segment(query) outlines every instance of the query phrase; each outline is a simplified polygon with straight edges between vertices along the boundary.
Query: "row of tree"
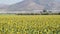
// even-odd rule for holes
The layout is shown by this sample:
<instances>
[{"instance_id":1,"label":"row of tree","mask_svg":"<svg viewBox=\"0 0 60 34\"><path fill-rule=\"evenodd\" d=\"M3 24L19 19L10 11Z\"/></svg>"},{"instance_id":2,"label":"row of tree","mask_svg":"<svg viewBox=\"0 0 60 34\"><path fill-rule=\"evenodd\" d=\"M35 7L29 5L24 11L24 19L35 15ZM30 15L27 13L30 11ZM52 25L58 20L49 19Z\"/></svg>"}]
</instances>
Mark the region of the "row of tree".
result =
<instances>
[{"instance_id":1,"label":"row of tree","mask_svg":"<svg viewBox=\"0 0 60 34\"><path fill-rule=\"evenodd\" d=\"M43 10L42 12L38 13L17 13L17 15L60 15L60 11L59 13L54 13L51 11Z\"/></svg>"},{"instance_id":2,"label":"row of tree","mask_svg":"<svg viewBox=\"0 0 60 34\"><path fill-rule=\"evenodd\" d=\"M60 15L60 11L59 13L53 13L52 11L42 10L44 11L40 14L45 15Z\"/></svg>"}]
</instances>

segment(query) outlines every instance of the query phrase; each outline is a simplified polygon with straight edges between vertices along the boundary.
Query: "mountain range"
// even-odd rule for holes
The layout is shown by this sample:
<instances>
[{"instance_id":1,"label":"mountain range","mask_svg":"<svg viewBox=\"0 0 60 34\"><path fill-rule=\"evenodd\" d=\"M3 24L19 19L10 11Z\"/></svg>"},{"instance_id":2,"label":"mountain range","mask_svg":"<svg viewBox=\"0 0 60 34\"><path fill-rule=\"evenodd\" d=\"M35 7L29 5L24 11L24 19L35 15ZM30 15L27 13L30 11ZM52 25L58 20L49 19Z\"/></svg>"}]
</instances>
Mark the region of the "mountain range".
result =
<instances>
[{"instance_id":1,"label":"mountain range","mask_svg":"<svg viewBox=\"0 0 60 34\"><path fill-rule=\"evenodd\" d=\"M0 4L0 9L4 9L8 8L9 5L5 4Z\"/></svg>"},{"instance_id":2,"label":"mountain range","mask_svg":"<svg viewBox=\"0 0 60 34\"><path fill-rule=\"evenodd\" d=\"M13 11L17 10L15 11L24 10L44 10L42 9L49 10L60 10L60 3L59 5L60 2L56 2L55 0L24 0L24 1L11 5L8 7L8 10L15 10Z\"/></svg>"},{"instance_id":3,"label":"mountain range","mask_svg":"<svg viewBox=\"0 0 60 34\"><path fill-rule=\"evenodd\" d=\"M6 10L11 11L17 11L24 10L22 11L29 10L60 10L60 3L59 5L60 2L55 0L24 0L24 1L16 3L16 4L9 5L6 9Z\"/></svg>"}]
</instances>

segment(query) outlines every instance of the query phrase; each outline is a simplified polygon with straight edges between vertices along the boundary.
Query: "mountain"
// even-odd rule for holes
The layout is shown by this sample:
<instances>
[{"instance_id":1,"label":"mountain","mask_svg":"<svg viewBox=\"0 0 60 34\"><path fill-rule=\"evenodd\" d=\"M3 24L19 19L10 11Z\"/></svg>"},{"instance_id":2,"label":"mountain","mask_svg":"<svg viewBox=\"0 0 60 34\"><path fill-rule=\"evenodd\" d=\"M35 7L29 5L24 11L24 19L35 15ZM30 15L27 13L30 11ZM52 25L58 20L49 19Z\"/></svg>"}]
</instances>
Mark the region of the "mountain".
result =
<instances>
[{"instance_id":1,"label":"mountain","mask_svg":"<svg viewBox=\"0 0 60 34\"><path fill-rule=\"evenodd\" d=\"M0 9L5 9L9 6L5 4L0 4Z\"/></svg>"},{"instance_id":2,"label":"mountain","mask_svg":"<svg viewBox=\"0 0 60 34\"><path fill-rule=\"evenodd\" d=\"M9 6L7 10L11 11L15 11L26 10L44 10L42 9L51 10L60 10L60 3L59 5L60 2L56 2L56 0L25 0L23 1Z\"/></svg>"}]
</instances>

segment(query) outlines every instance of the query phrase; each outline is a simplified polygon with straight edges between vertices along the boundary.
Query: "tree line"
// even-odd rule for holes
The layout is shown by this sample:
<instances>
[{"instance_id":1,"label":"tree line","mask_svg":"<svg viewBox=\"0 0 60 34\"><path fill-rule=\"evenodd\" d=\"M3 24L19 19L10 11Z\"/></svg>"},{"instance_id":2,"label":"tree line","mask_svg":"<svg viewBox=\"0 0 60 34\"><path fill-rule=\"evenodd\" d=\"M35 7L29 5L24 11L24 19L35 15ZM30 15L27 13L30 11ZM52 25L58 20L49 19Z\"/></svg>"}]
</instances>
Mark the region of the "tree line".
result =
<instances>
[{"instance_id":1,"label":"tree line","mask_svg":"<svg viewBox=\"0 0 60 34\"><path fill-rule=\"evenodd\" d=\"M60 15L60 11L59 13L52 13L52 11L43 10L42 12L38 13L16 13L16 15Z\"/></svg>"}]
</instances>

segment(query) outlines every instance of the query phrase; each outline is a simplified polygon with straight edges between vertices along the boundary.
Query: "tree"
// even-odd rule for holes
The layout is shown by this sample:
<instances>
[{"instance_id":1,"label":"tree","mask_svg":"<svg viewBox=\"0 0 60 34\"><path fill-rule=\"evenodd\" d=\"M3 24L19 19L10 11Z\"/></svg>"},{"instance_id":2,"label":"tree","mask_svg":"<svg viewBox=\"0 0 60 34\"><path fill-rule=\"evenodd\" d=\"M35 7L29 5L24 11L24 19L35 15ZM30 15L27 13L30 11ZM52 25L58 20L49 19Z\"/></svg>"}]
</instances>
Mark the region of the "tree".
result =
<instances>
[{"instance_id":1,"label":"tree","mask_svg":"<svg viewBox=\"0 0 60 34\"><path fill-rule=\"evenodd\" d=\"M43 12L47 12L47 10L43 10Z\"/></svg>"},{"instance_id":2,"label":"tree","mask_svg":"<svg viewBox=\"0 0 60 34\"><path fill-rule=\"evenodd\" d=\"M42 12L43 15L48 15L48 14L47 10L43 10L43 14Z\"/></svg>"}]
</instances>

